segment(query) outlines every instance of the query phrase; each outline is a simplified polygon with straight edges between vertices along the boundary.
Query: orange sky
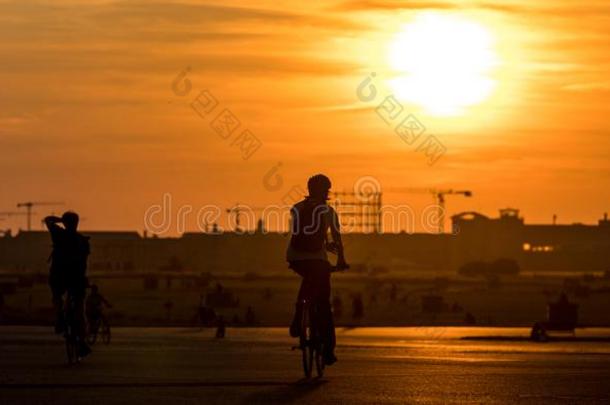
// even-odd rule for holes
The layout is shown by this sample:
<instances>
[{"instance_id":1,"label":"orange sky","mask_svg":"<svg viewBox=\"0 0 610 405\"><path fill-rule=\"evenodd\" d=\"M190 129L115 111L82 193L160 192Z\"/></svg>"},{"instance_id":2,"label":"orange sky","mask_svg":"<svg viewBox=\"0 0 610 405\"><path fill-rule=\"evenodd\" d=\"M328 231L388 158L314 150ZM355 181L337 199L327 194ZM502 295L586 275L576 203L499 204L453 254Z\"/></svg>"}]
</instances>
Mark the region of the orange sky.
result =
<instances>
[{"instance_id":1,"label":"orange sky","mask_svg":"<svg viewBox=\"0 0 610 405\"><path fill-rule=\"evenodd\" d=\"M448 214L473 209L495 217L498 207L519 207L528 222L549 222L555 212L560 223L594 222L610 207L610 4L604 1L422 2L369 1L303 2L251 1L194 2L142 1L0 1L0 151L0 211L14 210L18 201L66 200L66 207L39 207L36 227L41 215L71 207L83 215L85 229L143 229L143 212L169 192L176 207L187 204L196 208L213 203L225 208L237 202L254 205L278 204L292 185L303 185L309 174L327 172L338 189L350 188L360 176L373 176L385 187L448 187L473 189L474 198L448 198ZM402 26L425 12L464 17L490 30L500 63L491 74L497 85L488 99L454 117L431 116L415 104L404 103L405 109L413 113L446 148L446 154L430 167L424 155L402 141L374 112L375 105L357 99L356 87L371 72L376 72L381 94L393 94L387 82L393 75L385 53ZM210 121L199 117L188 104L205 88L219 100L219 108L229 108L242 124L260 139L262 146L249 160L242 159L239 149L210 129ZM385 194L385 203L410 203L416 211L432 201L429 195ZM171 82L188 65L192 91L182 98L172 92ZM283 188L272 192L263 187L263 176L280 161ZM24 226L22 216L0 221L0 228Z\"/></svg>"}]
</instances>

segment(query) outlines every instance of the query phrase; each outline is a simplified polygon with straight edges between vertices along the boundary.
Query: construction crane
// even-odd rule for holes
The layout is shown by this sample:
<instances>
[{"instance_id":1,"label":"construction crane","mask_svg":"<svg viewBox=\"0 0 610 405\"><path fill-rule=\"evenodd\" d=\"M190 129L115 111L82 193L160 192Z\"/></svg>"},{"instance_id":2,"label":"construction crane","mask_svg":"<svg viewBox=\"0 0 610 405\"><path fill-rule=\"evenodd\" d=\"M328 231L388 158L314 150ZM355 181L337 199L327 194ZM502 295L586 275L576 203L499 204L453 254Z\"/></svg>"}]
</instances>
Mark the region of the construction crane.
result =
<instances>
[{"instance_id":1,"label":"construction crane","mask_svg":"<svg viewBox=\"0 0 610 405\"><path fill-rule=\"evenodd\" d=\"M31 218L33 213L32 211L32 207L37 206L49 206L62 205L65 203L63 202L35 202L27 201L29 202L25 202L19 203L17 204L17 208L26 208L27 222L27 230L31 232Z\"/></svg>"},{"instance_id":2,"label":"construction crane","mask_svg":"<svg viewBox=\"0 0 610 405\"><path fill-rule=\"evenodd\" d=\"M433 188L429 189L425 188L394 188L384 189L384 191L394 192L417 193L428 193L432 194L438 207L438 233L444 233L445 227L445 199L447 195L462 195L465 197L472 197L473 193L469 190L440 189Z\"/></svg>"},{"instance_id":3,"label":"construction crane","mask_svg":"<svg viewBox=\"0 0 610 405\"><path fill-rule=\"evenodd\" d=\"M473 193L469 190L458 190L449 189L445 190L430 190L436 197L439 208L439 233L443 233L445 228L444 224L445 222L445 195L462 195L465 197L472 197Z\"/></svg>"},{"instance_id":4,"label":"construction crane","mask_svg":"<svg viewBox=\"0 0 610 405\"><path fill-rule=\"evenodd\" d=\"M0 212L0 217L8 217L22 215L26 215L26 213L17 211L7 211L3 212Z\"/></svg>"}]
</instances>

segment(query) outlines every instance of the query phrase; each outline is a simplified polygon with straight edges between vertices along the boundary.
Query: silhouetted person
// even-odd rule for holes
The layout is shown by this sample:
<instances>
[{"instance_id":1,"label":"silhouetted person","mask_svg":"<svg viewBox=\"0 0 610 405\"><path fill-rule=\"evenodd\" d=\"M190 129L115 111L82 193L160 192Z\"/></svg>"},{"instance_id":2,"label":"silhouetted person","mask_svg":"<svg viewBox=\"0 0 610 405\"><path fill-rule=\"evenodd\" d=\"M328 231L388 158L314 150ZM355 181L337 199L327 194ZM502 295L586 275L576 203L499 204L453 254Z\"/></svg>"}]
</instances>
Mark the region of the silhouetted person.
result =
<instances>
[{"instance_id":1,"label":"silhouetted person","mask_svg":"<svg viewBox=\"0 0 610 405\"><path fill-rule=\"evenodd\" d=\"M291 238L286 255L289 267L302 277L302 282L299 291L295 311L295 315L290 327L290 335L297 338L300 334L301 322L304 299L318 306L319 322L325 340L324 351L324 360L327 365L331 365L337 361L334 351L335 343L335 333L330 301L331 288L330 281L331 266L328 260L327 250L336 251L338 256L337 263L337 268L347 268L341 240L339 220L335 210L327 204L331 183L328 177L319 174L309 178L308 185L309 196L294 205L291 210ZM332 244L327 243L327 237L329 229L332 237Z\"/></svg>"},{"instance_id":2,"label":"silhouetted person","mask_svg":"<svg viewBox=\"0 0 610 405\"><path fill-rule=\"evenodd\" d=\"M473 325L476 324L476 319L472 313L468 312L465 314L464 322L469 325Z\"/></svg>"},{"instance_id":3,"label":"silhouetted person","mask_svg":"<svg viewBox=\"0 0 610 405\"><path fill-rule=\"evenodd\" d=\"M87 259L90 253L89 238L84 236L77 231L79 220L78 214L69 211L64 213L62 217L50 216L46 217L44 221L50 233L53 246L49 278L49 284L51 289L53 302L56 313L55 331L59 334L65 330L64 307L63 298L64 294L68 294L74 302L75 314L80 341L79 355L83 357L92 352L85 342L86 328L84 313L84 301L87 284L86 272L87 268Z\"/></svg>"},{"instance_id":4,"label":"silhouetted person","mask_svg":"<svg viewBox=\"0 0 610 405\"><path fill-rule=\"evenodd\" d=\"M255 314L252 307L248 305L247 310L245 316L245 324L251 326L255 324L256 323L256 319Z\"/></svg>"}]
</instances>

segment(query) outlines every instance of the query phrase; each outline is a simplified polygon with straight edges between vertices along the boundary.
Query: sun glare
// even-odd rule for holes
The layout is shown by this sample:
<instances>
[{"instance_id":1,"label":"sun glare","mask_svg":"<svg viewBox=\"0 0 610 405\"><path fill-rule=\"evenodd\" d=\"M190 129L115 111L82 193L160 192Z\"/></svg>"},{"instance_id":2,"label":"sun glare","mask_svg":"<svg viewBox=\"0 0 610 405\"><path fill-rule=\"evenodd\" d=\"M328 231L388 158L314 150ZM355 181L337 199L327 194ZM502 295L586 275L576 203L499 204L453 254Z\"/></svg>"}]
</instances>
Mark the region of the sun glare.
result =
<instances>
[{"instance_id":1,"label":"sun glare","mask_svg":"<svg viewBox=\"0 0 610 405\"><path fill-rule=\"evenodd\" d=\"M389 47L389 64L396 74L390 81L390 85L398 99L419 105L429 114L439 116L449 116L462 115L467 107L478 104L488 98L495 86L495 82L490 75L498 62L491 33L483 26L466 18L436 13L423 13L417 16L398 33Z\"/></svg>"}]
</instances>

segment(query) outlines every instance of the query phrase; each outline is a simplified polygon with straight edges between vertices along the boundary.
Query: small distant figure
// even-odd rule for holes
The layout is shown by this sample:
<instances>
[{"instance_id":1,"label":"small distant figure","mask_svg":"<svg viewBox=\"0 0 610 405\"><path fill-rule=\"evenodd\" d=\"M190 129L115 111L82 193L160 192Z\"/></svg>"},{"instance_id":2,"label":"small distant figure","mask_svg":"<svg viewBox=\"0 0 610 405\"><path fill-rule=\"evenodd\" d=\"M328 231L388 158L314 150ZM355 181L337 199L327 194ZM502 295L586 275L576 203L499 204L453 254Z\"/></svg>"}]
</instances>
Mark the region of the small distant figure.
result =
<instances>
[{"instance_id":1,"label":"small distant figure","mask_svg":"<svg viewBox=\"0 0 610 405\"><path fill-rule=\"evenodd\" d=\"M475 325L476 323L476 319L472 313L468 312L466 312L464 320L465 324L470 325Z\"/></svg>"},{"instance_id":2,"label":"small distant figure","mask_svg":"<svg viewBox=\"0 0 610 405\"><path fill-rule=\"evenodd\" d=\"M103 311L103 307L112 308L112 306L99 292L99 287L94 283L91 287L91 292L87 298L85 306L86 310L86 315L88 320L91 325L95 325L99 324L100 320L106 321Z\"/></svg>"},{"instance_id":3,"label":"small distant figure","mask_svg":"<svg viewBox=\"0 0 610 405\"><path fill-rule=\"evenodd\" d=\"M245 316L245 324L249 326L252 326L256 324L256 317L253 308L250 306L248 306L247 309Z\"/></svg>"},{"instance_id":4,"label":"small distant figure","mask_svg":"<svg viewBox=\"0 0 610 405\"><path fill-rule=\"evenodd\" d=\"M51 236L53 248L50 258L49 284L52 292L52 299L56 314L55 333L62 334L66 328L64 314L64 295L68 295L74 303L76 322L75 322L80 344L77 355L84 357L91 353L90 347L85 343L86 333L86 327L84 305L87 283L86 271L88 257L90 253L89 238L83 235L77 231L79 220L78 214L68 210L61 217L47 216L44 222Z\"/></svg>"},{"instance_id":5,"label":"small distant figure","mask_svg":"<svg viewBox=\"0 0 610 405\"><path fill-rule=\"evenodd\" d=\"M374 291L370 296L369 299L369 303L372 307L372 305L376 305L377 301L377 295Z\"/></svg>"},{"instance_id":6,"label":"small distant figure","mask_svg":"<svg viewBox=\"0 0 610 405\"><path fill-rule=\"evenodd\" d=\"M364 306L361 295L359 293L358 295L354 296L352 303L352 317L354 320L358 320L364 317Z\"/></svg>"},{"instance_id":7,"label":"small distant figure","mask_svg":"<svg viewBox=\"0 0 610 405\"><path fill-rule=\"evenodd\" d=\"M217 328L215 337L218 339L221 339L225 337L226 331L226 325L223 316L219 316L217 320Z\"/></svg>"}]
</instances>

